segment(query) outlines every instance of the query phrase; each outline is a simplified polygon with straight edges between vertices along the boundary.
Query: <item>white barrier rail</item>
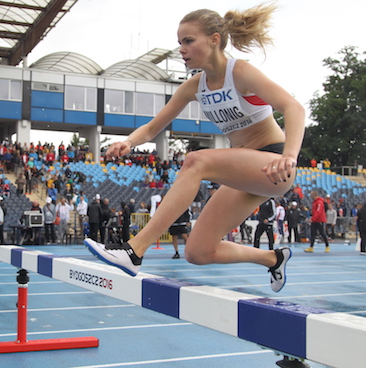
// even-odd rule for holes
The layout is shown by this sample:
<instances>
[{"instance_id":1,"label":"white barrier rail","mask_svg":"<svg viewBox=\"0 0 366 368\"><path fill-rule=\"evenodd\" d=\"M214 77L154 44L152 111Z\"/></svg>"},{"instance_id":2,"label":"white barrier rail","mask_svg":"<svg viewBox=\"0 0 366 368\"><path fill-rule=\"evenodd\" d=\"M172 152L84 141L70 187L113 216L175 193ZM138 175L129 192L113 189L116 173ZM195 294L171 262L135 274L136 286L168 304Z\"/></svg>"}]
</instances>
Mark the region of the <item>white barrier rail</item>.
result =
<instances>
[{"instance_id":1,"label":"white barrier rail","mask_svg":"<svg viewBox=\"0 0 366 368\"><path fill-rule=\"evenodd\" d=\"M5 263L59 280L149 309L253 342L288 356L311 360L334 368L366 368L366 350L363 345L366 340L366 318L323 310L238 292L184 282L144 273L140 273L135 277L131 277L118 269L104 264L55 255L39 251L34 251L15 246L0 246L0 261Z\"/></svg>"}]
</instances>

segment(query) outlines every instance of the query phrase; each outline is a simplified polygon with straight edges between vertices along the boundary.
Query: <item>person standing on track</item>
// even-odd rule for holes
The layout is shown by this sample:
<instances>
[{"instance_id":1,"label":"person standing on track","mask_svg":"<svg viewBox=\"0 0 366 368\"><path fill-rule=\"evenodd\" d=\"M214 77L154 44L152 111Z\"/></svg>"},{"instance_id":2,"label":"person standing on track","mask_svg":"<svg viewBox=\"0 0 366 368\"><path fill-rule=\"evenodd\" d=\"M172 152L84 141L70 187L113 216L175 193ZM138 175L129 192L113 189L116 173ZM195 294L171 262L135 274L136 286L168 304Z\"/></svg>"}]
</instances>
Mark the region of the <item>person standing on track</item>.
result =
<instances>
[{"instance_id":1,"label":"person standing on track","mask_svg":"<svg viewBox=\"0 0 366 368\"><path fill-rule=\"evenodd\" d=\"M191 101L198 101L204 113L230 140L231 148L198 150L188 153L176 180L154 215L145 227L127 243L103 245L87 238L84 243L94 255L134 276L139 272L144 254L147 250L191 204L198 192L202 179L219 183L220 187L204 207L186 243L185 256L189 262L200 265L216 263L222 264L248 262L259 264L269 268L271 287L274 292L280 291L286 282L285 267L292 251L287 247L270 250L264 250L222 240L224 236L250 215L258 206L269 198L281 196L291 188L295 179L297 159L304 135L304 108L287 92L246 61L226 58L224 51L229 39L235 48L242 51L250 51L252 47L258 46L264 50L272 41L268 34L269 20L276 7L272 4L259 6L243 11L228 11L223 18L217 12L205 9L194 11L188 14L181 20L178 30L178 40L182 57L188 69L199 69L203 70L183 83L162 110L148 123L135 130L125 141L113 143L106 153L106 157L119 157L129 154L132 148L152 139L170 124ZM280 128L273 116L273 108L284 114L285 132Z\"/></svg>"},{"instance_id":2,"label":"person standing on track","mask_svg":"<svg viewBox=\"0 0 366 368\"><path fill-rule=\"evenodd\" d=\"M304 250L305 252L309 253L313 253L314 249L314 243L318 232L326 244L325 253L330 252L330 249L328 239L325 233L324 226L326 222L326 216L324 200L323 198L319 196L317 191L313 190L310 194L312 201L313 199L312 206L312 213L310 221L311 222L311 226L310 230L311 234L310 243L310 247Z\"/></svg>"},{"instance_id":3,"label":"person standing on track","mask_svg":"<svg viewBox=\"0 0 366 368\"><path fill-rule=\"evenodd\" d=\"M274 241L274 237L273 226L276 215L275 200L271 198L260 205L258 213L258 218L259 222L256 229L254 240L254 247L259 248L260 246L260 239L263 233L266 232L268 239L268 249L273 250Z\"/></svg>"}]
</instances>

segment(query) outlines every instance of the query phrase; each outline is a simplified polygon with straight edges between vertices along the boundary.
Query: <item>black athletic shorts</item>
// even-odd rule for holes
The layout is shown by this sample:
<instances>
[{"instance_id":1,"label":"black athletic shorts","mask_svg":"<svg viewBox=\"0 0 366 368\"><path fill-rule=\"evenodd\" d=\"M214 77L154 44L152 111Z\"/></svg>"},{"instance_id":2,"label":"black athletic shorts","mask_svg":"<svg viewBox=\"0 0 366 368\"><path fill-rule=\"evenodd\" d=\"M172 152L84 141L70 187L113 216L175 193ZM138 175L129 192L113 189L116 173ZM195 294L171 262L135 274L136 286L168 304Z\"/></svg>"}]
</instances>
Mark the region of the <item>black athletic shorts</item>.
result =
<instances>
[{"instance_id":1,"label":"black athletic shorts","mask_svg":"<svg viewBox=\"0 0 366 368\"><path fill-rule=\"evenodd\" d=\"M175 235L185 234L188 233L188 230L186 225L178 225L176 226L171 226L169 229L169 231L170 235L174 236Z\"/></svg>"},{"instance_id":2,"label":"black athletic shorts","mask_svg":"<svg viewBox=\"0 0 366 368\"><path fill-rule=\"evenodd\" d=\"M276 144L271 144L266 146L259 149L257 150L262 151L271 152L279 154L282 154L284 149L284 143L274 143Z\"/></svg>"}]
</instances>

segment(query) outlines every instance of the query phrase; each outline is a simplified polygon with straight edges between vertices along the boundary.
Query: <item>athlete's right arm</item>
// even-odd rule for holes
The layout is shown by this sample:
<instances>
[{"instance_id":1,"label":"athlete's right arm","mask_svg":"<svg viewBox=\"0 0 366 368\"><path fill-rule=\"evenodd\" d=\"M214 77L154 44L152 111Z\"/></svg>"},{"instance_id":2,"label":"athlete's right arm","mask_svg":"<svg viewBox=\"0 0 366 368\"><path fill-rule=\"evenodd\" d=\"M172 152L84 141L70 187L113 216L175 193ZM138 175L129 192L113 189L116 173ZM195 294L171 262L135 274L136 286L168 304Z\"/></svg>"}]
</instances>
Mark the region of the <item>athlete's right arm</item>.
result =
<instances>
[{"instance_id":1,"label":"athlete's right arm","mask_svg":"<svg viewBox=\"0 0 366 368\"><path fill-rule=\"evenodd\" d=\"M137 146L146 142L150 141L160 133L167 125L173 121L186 106L190 102L196 99L195 94L197 91L199 76L195 75L180 86L169 101L155 117L148 123L140 127L130 134L126 141L113 143L106 152L106 156L109 158L123 156L129 153L133 147Z\"/></svg>"}]
</instances>

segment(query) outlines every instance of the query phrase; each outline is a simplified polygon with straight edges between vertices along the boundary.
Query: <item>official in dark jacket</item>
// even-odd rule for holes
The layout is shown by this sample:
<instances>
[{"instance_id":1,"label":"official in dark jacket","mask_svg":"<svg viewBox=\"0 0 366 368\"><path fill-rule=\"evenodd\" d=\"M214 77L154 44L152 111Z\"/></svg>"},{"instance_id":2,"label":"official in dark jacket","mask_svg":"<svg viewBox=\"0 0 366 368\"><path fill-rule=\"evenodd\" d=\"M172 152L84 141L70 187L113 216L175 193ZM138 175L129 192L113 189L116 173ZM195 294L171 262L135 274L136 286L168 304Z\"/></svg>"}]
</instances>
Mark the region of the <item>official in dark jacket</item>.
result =
<instances>
[{"instance_id":1,"label":"official in dark jacket","mask_svg":"<svg viewBox=\"0 0 366 368\"><path fill-rule=\"evenodd\" d=\"M100 203L100 196L97 194L91 204L90 203L88 207L87 214L89 219L90 237L92 239L96 241L98 241L98 231L102 223L103 217L103 212Z\"/></svg>"},{"instance_id":2,"label":"official in dark jacket","mask_svg":"<svg viewBox=\"0 0 366 368\"><path fill-rule=\"evenodd\" d=\"M273 197L265 202L260 206L258 214L258 218L259 222L256 229L254 241L254 247L259 248L260 246L260 238L263 233L266 232L269 242L268 247L269 245L269 250L273 250L274 238L273 229L273 225L276 215L276 209L275 202Z\"/></svg>"}]
</instances>

